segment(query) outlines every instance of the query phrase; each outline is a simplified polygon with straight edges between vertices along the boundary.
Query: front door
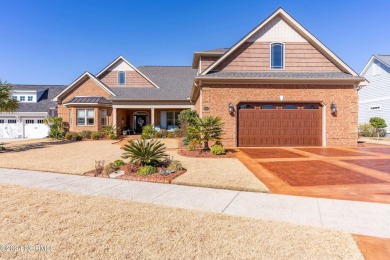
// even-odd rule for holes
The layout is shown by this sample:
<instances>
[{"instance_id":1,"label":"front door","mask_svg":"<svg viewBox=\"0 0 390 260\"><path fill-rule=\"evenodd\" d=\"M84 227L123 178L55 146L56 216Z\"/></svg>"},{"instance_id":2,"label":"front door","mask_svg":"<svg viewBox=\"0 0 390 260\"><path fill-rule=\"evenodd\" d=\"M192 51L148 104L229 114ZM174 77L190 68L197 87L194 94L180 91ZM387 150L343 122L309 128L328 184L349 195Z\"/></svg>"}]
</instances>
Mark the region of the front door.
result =
<instances>
[{"instance_id":1,"label":"front door","mask_svg":"<svg viewBox=\"0 0 390 260\"><path fill-rule=\"evenodd\" d=\"M140 134L142 133L142 129L147 123L147 117L149 116L145 115L136 115L135 118L135 132L136 134Z\"/></svg>"}]
</instances>

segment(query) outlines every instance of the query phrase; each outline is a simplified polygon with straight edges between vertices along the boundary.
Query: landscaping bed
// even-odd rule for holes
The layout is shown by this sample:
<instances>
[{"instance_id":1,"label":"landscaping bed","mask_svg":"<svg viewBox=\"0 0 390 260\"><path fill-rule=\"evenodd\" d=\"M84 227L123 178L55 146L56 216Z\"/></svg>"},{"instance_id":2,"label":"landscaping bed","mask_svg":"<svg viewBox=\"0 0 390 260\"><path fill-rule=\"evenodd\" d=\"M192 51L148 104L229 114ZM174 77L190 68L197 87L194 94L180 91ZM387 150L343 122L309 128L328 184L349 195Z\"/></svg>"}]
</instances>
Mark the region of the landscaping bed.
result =
<instances>
[{"instance_id":1,"label":"landscaping bed","mask_svg":"<svg viewBox=\"0 0 390 260\"><path fill-rule=\"evenodd\" d=\"M209 152L211 151L204 151L201 149L196 149L192 151L183 146L178 150L178 154L182 156L190 157L195 158L233 158L235 157L234 152L234 150L227 150L226 149L225 154L220 155L216 155Z\"/></svg>"},{"instance_id":2,"label":"landscaping bed","mask_svg":"<svg viewBox=\"0 0 390 260\"><path fill-rule=\"evenodd\" d=\"M162 174L159 172L165 170L165 168L161 167L156 167L158 172L144 176L139 175L136 173L140 166L136 166L130 163L126 165L121 167L121 169L125 171L125 174L118 177L120 179L122 179L136 181L156 182L161 183L170 183L173 181L172 180L186 172L186 169L182 169L177 171L173 173L166 174Z\"/></svg>"}]
</instances>

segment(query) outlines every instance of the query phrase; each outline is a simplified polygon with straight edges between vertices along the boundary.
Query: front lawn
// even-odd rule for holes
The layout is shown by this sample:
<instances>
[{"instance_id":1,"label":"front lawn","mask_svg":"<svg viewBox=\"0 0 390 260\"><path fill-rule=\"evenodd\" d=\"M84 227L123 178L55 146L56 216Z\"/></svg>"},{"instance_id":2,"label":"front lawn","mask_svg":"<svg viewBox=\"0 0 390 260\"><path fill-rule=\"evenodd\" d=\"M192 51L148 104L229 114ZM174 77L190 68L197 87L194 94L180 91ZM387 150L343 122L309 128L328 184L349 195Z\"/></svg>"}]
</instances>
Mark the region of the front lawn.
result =
<instances>
[{"instance_id":1,"label":"front lawn","mask_svg":"<svg viewBox=\"0 0 390 260\"><path fill-rule=\"evenodd\" d=\"M290 224L180 209L126 201L108 198L34 189L9 185L0 185L1 194L0 201L0 245L43 246L37 248L46 248L50 251L2 251L0 257L10 259L20 258L81 259L94 258L125 259L259 259L364 259L350 234L326 229L298 226Z\"/></svg>"}]
</instances>

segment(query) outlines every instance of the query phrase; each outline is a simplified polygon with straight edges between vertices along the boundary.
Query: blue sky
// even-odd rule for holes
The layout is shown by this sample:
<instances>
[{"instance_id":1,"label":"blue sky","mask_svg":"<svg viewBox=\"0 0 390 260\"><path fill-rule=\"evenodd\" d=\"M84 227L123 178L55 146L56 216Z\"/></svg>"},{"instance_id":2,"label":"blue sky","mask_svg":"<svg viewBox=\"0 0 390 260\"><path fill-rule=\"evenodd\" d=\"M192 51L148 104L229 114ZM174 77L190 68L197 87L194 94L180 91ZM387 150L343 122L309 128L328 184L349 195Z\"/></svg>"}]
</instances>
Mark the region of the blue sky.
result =
<instances>
[{"instance_id":1,"label":"blue sky","mask_svg":"<svg viewBox=\"0 0 390 260\"><path fill-rule=\"evenodd\" d=\"M96 74L118 56L122 55L135 65L191 65L193 51L231 46L279 7L283 8L307 29L355 70L359 73L373 53L390 54L390 22L389 17L390 1L386 0L345 1L337 0L318 1L290 0L281 1L275 0L246 0L236 1L232 0L130 1L40 1L12 1L0 0L0 30L1 34L0 49L0 80L21 84L69 84L86 70Z\"/></svg>"}]
</instances>

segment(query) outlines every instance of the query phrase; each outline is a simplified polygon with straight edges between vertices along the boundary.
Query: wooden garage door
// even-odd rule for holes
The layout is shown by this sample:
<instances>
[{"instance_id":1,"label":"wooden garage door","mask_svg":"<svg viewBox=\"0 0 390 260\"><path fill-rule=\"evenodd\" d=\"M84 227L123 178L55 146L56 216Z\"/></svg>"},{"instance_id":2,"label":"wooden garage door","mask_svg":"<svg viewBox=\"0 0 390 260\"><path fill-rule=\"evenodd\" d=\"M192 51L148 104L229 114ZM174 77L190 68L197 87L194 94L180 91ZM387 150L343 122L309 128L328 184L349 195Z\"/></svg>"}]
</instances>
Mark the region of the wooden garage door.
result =
<instances>
[{"instance_id":1,"label":"wooden garage door","mask_svg":"<svg viewBox=\"0 0 390 260\"><path fill-rule=\"evenodd\" d=\"M295 103L285 104L255 103L246 103L238 105L238 146L245 147L284 146L322 146L322 108L320 104L299 104Z\"/></svg>"}]
</instances>

